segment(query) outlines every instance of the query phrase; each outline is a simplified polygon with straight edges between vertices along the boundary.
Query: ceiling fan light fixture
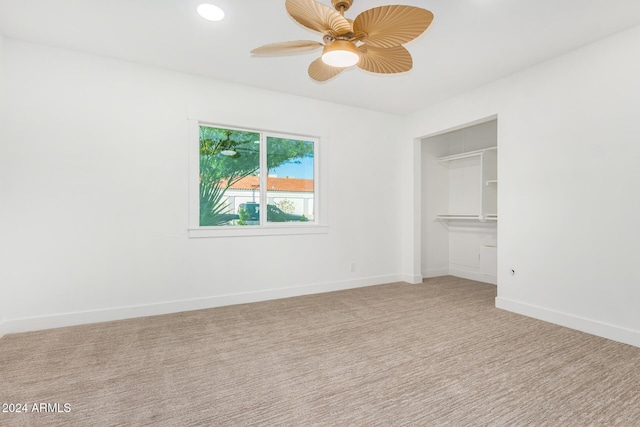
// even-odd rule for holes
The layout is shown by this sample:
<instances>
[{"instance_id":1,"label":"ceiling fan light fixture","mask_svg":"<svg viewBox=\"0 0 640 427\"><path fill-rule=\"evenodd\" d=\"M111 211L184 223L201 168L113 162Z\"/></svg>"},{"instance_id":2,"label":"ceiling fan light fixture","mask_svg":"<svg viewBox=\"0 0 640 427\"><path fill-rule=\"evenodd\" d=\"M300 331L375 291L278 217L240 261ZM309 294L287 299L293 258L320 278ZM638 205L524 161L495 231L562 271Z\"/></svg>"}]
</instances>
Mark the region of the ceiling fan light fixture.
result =
<instances>
[{"instance_id":1,"label":"ceiling fan light fixture","mask_svg":"<svg viewBox=\"0 0 640 427\"><path fill-rule=\"evenodd\" d=\"M354 43L342 40L336 40L326 44L323 50L322 57L322 61L329 66L340 68L346 68L357 64L360 59Z\"/></svg>"}]
</instances>

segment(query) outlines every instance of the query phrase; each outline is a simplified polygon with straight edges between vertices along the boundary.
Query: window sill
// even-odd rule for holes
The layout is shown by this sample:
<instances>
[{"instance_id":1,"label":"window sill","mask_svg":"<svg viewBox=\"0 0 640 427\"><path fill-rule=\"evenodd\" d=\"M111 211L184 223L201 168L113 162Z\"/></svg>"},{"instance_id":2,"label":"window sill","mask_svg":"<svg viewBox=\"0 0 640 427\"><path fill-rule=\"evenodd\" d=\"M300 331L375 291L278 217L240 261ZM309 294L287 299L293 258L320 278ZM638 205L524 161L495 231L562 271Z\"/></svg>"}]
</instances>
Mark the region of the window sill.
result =
<instances>
[{"instance_id":1,"label":"window sill","mask_svg":"<svg viewBox=\"0 0 640 427\"><path fill-rule=\"evenodd\" d=\"M269 236L282 235L297 235L320 234L327 234L329 231L329 227L325 225L312 225L304 226L296 225L294 226L273 226L253 227L249 226L243 227L210 227L190 228L188 231L188 238L206 238L229 237Z\"/></svg>"}]
</instances>

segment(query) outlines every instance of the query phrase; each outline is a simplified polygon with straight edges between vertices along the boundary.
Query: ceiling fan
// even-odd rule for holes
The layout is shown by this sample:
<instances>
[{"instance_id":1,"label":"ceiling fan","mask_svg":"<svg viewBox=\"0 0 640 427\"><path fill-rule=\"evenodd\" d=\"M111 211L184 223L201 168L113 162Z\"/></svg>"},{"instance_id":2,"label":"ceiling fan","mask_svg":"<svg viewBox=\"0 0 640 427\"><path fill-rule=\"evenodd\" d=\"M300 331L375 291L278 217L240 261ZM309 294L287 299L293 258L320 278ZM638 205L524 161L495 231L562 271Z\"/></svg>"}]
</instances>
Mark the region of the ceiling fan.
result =
<instances>
[{"instance_id":1,"label":"ceiling fan","mask_svg":"<svg viewBox=\"0 0 640 427\"><path fill-rule=\"evenodd\" d=\"M322 56L311 63L308 69L309 76L316 81L326 81L338 75L345 69L354 65L369 72L386 74L406 72L412 68L413 62L410 53L401 45L416 38L426 30L433 20L433 12L413 6L395 5L376 7L362 12L353 21L344 17L344 12L351 7L353 0L331 0L335 10L314 0L286 0L285 6L287 11L297 22L310 29L323 34L323 43L305 40L291 41L268 44L252 50L251 54L262 55L270 55L304 53L323 48Z\"/></svg>"}]
</instances>

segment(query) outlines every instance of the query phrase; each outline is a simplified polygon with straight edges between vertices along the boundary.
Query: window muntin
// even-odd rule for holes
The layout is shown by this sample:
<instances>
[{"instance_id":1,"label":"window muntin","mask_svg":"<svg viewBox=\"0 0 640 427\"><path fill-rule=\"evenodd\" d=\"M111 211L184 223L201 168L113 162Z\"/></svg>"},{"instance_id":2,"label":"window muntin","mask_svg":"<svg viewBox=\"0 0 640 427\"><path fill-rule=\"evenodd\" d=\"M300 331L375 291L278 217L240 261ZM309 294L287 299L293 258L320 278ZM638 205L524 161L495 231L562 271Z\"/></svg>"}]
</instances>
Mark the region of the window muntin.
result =
<instances>
[{"instance_id":1,"label":"window muntin","mask_svg":"<svg viewBox=\"0 0 640 427\"><path fill-rule=\"evenodd\" d=\"M199 227L222 229L259 228L263 226L294 226L297 222L307 226L317 222L316 205L316 164L317 140L311 138L227 128L199 124Z\"/></svg>"}]
</instances>

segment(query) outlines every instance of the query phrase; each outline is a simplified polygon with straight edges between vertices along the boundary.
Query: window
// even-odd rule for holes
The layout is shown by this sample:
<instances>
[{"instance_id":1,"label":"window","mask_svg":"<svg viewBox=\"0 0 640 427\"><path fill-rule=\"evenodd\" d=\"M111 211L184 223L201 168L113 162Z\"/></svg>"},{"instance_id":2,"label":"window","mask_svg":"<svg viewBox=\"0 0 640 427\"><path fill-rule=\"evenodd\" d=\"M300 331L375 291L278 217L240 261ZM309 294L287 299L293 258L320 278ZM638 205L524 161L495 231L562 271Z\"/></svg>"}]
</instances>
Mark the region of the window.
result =
<instances>
[{"instance_id":1,"label":"window","mask_svg":"<svg viewBox=\"0 0 640 427\"><path fill-rule=\"evenodd\" d=\"M191 208L198 213L197 220L191 215L190 237L267 234L289 234L321 232L318 219L317 162L318 138L225 127L198 123L197 174L198 198L192 197Z\"/></svg>"}]
</instances>

